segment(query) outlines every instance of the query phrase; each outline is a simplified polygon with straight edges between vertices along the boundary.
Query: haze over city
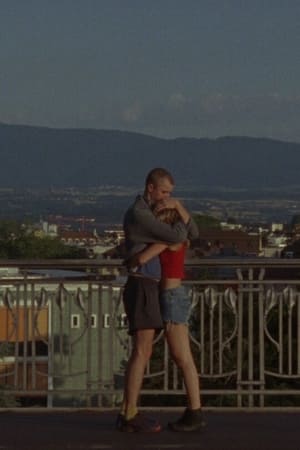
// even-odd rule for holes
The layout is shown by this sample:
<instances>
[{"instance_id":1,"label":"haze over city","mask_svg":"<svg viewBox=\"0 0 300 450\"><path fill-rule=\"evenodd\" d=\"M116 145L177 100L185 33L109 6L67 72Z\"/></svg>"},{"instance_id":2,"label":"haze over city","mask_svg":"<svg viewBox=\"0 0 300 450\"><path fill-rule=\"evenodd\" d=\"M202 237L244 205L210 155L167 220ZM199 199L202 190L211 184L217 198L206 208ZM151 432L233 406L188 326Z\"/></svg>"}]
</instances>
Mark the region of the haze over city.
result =
<instances>
[{"instance_id":1,"label":"haze over city","mask_svg":"<svg viewBox=\"0 0 300 450\"><path fill-rule=\"evenodd\" d=\"M299 28L300 4L297 0L253 0L248 2L205 0L171 0L144 2L133 0L25 0L2 0L0 20L0 51L2 60L0 78L0 122L64 128L122 129L163 137L215 137L227 135L241 135L255 137L266 137L299 142L300 96L299 92L300 62L298 55L300 40Z\"/></svg>"},{"instance_id":2,"label":"haze over city","mask_svg":"<svg viewBox=\"0 0 300 450\"><path fill-rule=\"evenodd\" d=\"M299 449L300 375L300 86L300 0L0 0L0 381L1 449L151 449ZM149 170L163 166L168 172ZM162 431L158 438L150 435Z\"/></svg>"}]
</instances>

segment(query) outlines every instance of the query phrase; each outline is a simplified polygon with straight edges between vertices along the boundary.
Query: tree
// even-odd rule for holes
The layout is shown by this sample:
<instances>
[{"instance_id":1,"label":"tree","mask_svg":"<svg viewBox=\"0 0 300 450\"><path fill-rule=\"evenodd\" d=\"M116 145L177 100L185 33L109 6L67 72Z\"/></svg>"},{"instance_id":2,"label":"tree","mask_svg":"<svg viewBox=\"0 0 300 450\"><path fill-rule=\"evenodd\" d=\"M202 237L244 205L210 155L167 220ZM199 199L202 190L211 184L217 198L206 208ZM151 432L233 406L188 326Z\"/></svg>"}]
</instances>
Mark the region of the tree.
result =
<instances>
[{"instance_id":1,"label":"tree","mask_svg":"<svg viewBox=\"0 0 300 450\"><path fill-rule=\"evenodd\" d=\"M200 229L211 228L221 228L220 221L220 220L212 216L207 215L195 214L193 217L196 223Z\"/></svg>"},{"instance_id":2,"label":"tree","mask_svg":"<svg viewBox=\"0 0 300 450\"><path fill-rule=\"evenodd\" d=\"M4 408L15 407L20 406L19 401L14 397L16 396L9 392L13 388L4 384L3 385L1 381L0 388L0 408ZM3 361L5 357L10 355L13 348L13 344L8 342L1 342L0 345L0 361L2 360Z\"/></svg>"},{"instance_id":3,"label":"tree","mask_svg":"<svg viewBox=\"0 0 300 450\"><path fill-rule=\"evenodd\" d=\"M15 259L25 258L32 259L57 259L82 258L86 257L86 253L84 249L80 249L64 245L56 236L55 238L47 236L43 237L36 237L31 228L13 221L0 221L0 258Z\"/></svg>"}]
</instances>

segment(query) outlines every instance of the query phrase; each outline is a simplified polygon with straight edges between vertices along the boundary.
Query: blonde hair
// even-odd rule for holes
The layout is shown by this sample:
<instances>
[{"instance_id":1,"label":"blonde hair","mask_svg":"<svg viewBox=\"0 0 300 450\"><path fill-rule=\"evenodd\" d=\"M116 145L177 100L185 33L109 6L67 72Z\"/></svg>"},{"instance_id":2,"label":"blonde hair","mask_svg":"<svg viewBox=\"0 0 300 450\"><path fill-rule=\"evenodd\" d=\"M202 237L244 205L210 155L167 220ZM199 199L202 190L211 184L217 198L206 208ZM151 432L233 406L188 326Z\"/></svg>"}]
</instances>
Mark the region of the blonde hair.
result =
<instances>
[{"instance_id":1,"label":"blonde hair","mask_svg":"<svg viewBox=\"0 0 300 450\"><path fill-rule=\"evenodd\" d=\"M177 222L181 220L181 217L176 209L166 208L159 211L155 214L158 220L165 223L169 225L173 225ZM186 240L179 244L175 244L169 247L172 250L176 250L184 243L187 249L190 245L190 242L187 238Z\"/></svg>"},{"instance_id":2,"label":"blonde hair","mask_svg":"<svg viewBox=\"0 0 300 450\"><path fill-rule=\"evenodd\" d=\"M173 224L179 221L181 218L177 210L175 209L167 208L159 211L156 214L157 219L161 221L162 222L169 224Z\"/></svg>"}]
</instances>

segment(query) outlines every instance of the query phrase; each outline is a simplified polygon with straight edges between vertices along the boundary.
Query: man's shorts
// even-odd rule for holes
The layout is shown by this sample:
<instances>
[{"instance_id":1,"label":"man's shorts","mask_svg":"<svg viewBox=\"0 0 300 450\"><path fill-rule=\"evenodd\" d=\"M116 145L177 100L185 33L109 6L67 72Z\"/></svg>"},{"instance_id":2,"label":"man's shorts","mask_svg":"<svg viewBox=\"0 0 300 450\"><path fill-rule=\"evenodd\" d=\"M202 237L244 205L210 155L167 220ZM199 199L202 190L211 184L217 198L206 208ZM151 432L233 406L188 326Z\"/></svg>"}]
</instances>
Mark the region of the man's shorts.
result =
<instances>
[{"instance_id":1,"label":"man's shorts","mask_svg":"<svg viewBox=\"0 0 300 450\"><path fill-rule=\"evenodd\" d=\"M183 286L178 286L180 287L170 289L166 289L162 290L160 296L160 300L161 314L164 322L166 323L187 324L190 316L191 310L192 299L188 292L187 288Z\"/></svg>"},{"instance_id":2,"label":"man's shorts","mask_svg":"<svg viewBox=\"0 0 300 450\"><path fill-rule=\"evenodd\" d=\"M136 276L129 276L124 287L123 298L123 302L129 326L129 334L134 334L135 331L143 329L151 329L160 330L163 328L163 324L160 311L159 298L159 286L158 282L149 278Z\"/></svg>"}]
</instances>

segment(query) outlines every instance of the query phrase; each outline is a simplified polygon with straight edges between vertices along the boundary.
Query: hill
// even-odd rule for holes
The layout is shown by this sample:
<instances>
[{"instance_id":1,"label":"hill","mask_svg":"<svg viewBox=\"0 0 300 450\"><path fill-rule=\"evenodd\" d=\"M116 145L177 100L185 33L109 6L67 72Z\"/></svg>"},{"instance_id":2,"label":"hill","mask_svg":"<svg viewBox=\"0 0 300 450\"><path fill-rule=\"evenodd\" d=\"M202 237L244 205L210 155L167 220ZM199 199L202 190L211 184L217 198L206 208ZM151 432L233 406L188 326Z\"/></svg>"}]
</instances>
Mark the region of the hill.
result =
<instances>
[{"instance_id":1,"label":"hill","mask_svg":"<svg viewBox=\"0 0 300 450\"><path fill-rule=\"evenodd\" d=\"M237 137L222 137L215 139L192 139L188 138L162 139L142 134L113 130L75 129L55 129L29 126L0 124L0 187L36 187L41 188L74 186L85 187L104 185L142 186L145 174L153 167L158 166L169 168L176 177L177 186L186 187L195 187L204 186L210 188L216 187L253 189L276 188L299 185L300 144L261 138Z\"/></svg>"}]
</instances>

